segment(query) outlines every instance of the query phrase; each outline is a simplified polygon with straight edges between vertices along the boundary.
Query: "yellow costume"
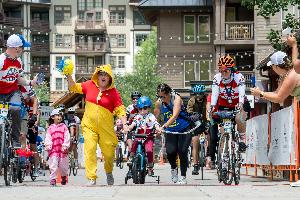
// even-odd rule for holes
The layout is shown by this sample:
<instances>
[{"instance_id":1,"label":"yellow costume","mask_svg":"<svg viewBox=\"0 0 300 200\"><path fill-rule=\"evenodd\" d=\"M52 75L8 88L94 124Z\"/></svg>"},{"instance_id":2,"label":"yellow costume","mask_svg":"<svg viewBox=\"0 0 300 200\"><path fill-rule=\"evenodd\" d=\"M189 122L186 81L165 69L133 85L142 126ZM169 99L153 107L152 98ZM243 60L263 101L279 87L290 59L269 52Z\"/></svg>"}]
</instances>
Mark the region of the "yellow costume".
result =
<instances>
[{"instance_id":1,"label":"yellow costume","mask_svg":"<svg viewBox=\"0 0 300 200\"><path fill-rule=\"evenodd\" d=\"M105 162L104 166L106 173L111 173L113 169L113 163L115 155L115 148L117 144L117 138L114 129L114 114L119 117L127 115L119 93L114 85L114 79L110 65L102 65L104 66L97 67L91 79L91 80L81 83L76 83L72 88L71 86L70 91L82 94L85 94L86 98L85 110L82 122L82 127L84 139L84 151L86 175L88 179L96 179L97 164L96 149L99 143ZM100 91L98 83L98 71L103 71L109 74L111 78L111 83L108 89L104 91Z\"/></svg>"}]
</instances>

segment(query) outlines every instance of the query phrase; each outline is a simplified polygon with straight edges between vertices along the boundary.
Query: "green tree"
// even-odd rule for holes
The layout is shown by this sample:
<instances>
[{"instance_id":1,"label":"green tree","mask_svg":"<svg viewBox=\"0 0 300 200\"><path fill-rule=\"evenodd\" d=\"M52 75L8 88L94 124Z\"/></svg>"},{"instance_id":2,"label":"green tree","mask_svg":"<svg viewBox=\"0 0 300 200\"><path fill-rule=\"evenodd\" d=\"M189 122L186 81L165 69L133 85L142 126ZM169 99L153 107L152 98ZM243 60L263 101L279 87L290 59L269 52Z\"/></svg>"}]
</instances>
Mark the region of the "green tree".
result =
<instances>
[{"instance_id":1,"label":"green tree","mask_svg":"<svg viewBox=\"0 0 300 200\"><path fill-rule=\"evenodd\" d=\"M142 95L149 96L153 101L155 98L157 85L162 82L162 79L157 72L157 56L156 58L157 52L157 33L156 29L153 29L145 41L142 43L141 48L135 58L135 65L132 73L125 74L124 76L116 75L116 85L121 94L123 100L125 105L129 105L131 103L131 99L130 95L132 91L141 91Z\"/></svg>"},{"instance_id":2,"label":"green tree","mask_svg":"<svg viewBox=\"0 0 300 200\"><path fill-rule=\"evenodd\" d=\"M39 100L39 102L50 102L50 90L49 83L45 81L43 84L35 88L35 91ZM46 127L47 121L43 119L41 119L40 122L40 126L45 127Z\"/></svg>"},{"instance_id":3,"label":"green tree","mask_svg":"<svg viewBox=\"0 0 300 200\"><path fill-rule=\"evenodd\" d=\"M300 8L300 0L242 0L241 4L249 9L257 9L257 15L263 16L265 18L269 18L270 16L274 16L274 15L282 10L284 11L288 11L288 6L291 5L295 6L296 5L297 5L299 10ZM271 44L274 49L284 51L288 53L288 55L291 51L291 50L286 43L286 42L281 39L282 36L281 31L272 29L271 28L270 32L267 37ZM299 20L295 18L295 15L288 13L285 18L284 21L282 29L289 27L293 30L297 30L300 28L300 24ZM296 36L298 41L300 41L300 35L297 31Z\"/></svg>"}]
</instances>

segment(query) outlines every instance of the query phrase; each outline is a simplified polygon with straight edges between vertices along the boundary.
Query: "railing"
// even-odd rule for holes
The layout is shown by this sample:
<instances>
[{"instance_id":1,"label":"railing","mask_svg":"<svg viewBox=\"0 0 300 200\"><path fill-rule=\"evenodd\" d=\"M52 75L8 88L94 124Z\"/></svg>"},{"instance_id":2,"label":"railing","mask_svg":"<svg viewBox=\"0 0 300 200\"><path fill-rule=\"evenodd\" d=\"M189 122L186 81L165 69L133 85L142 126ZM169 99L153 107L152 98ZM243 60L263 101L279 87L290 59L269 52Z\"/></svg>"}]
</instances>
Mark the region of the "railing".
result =
<instances>
[{"instance_id":1,"label":"railing","mask_svg":"<svg viewBox=\"0 0 300 200\"><path fill-rule=\"evenodd\" d=\"M106 52L107 50L107 43L105 42L97 42L85 43L81 44L83 43L77 43L76 41L76 52L80 53L81 51L81 53L96 52Z\"/></svg>"},{"instance_id":2,"label":"railing","mask_svg":"<svg viewBox=\"0 0 300 200\"><path fill-rule=\"evenodd\" d=\"M32 65L30 71L30 73L37 73L42 72L47 75L49 76L50 74L50 65Z\"/></svg>"},{"instance_id":3,"label":"railing","mask_svg":"<svg viewBox=\"0 0 300 200\"><path fill-rule=\"evenodd\" d=\"M9 1L22 2L30 3L43 4L51 4L51 0L11 0Z\"/></svg>"},{"instance_id":4,"label":"railing","mask_svg":"<svg viewBox=\"0 0 300 200\"><path fill-rule=\"evenodd\" d=\"M225 33L226 31L225 39L228 40L253 40L254 38L254 22L225 22Z\"/></svg>"},{"instance_id":5,"label":"railing","mask_svg":"<svg viewBox=\"0 0 300 200\"><path fill-rule=\"evenodd\" d=\"M76 65L76 75L92 75L94 73L95 69L98 66L94 65Z\"/></svg>"},{"instance_id":6,"label":"railing","mask_svg":"<svg viewBox=\"0 0 300 200\"><path fill-rule=\"evenodd\" d=\"M23 27L23 20L22 18L10 17L4 17L1 21L0 19L0 23L3 23L1 24L15 27Z\"/></svg>"},{"instance_id":7,"label":"railing","mask_svg":"<svg viewBox=\"0 0 300 200\"><path fill-rule=\"evenodd\" d=\"M45 53L49 54L50 51L49 42L47 43L46 41L45 43L39 42L32 42L31 51L33 53Z\"/></svg>"},{"instance_id":8,"label":"railing","mask_svg":"<svg viewBox=\"0 0 300 200\"><path fill-rule=\"evenodd\" d=\"M50 30L49 21L43 20L37 20L35 19L31 21L31 26L30 24L31 28L32 28L36 30L42 30L46 31Z\"/></svg>"},{"instance_id":9,"label":"railing","mask_svg":"<svg viewBox=\"0 0 300 200\"><path fill-rule=\"evenodd\" d=\"M75 29L78 30L105 30L106 28L105 22L102 20L76 20L76 25Z\"/></svg>"},{"instance_id":10,"label":"railing","mask_svg":"<svg viewBox=\"0 0 300 200\"><path fill-rule=\"evenodd\" d=\"M253 71L240 71L240 73L244 76L245 80L246 87L253 87L252 82L251 84L251 79L254 75L255 77L255 72Z\"/></svg>"}]
</instances>

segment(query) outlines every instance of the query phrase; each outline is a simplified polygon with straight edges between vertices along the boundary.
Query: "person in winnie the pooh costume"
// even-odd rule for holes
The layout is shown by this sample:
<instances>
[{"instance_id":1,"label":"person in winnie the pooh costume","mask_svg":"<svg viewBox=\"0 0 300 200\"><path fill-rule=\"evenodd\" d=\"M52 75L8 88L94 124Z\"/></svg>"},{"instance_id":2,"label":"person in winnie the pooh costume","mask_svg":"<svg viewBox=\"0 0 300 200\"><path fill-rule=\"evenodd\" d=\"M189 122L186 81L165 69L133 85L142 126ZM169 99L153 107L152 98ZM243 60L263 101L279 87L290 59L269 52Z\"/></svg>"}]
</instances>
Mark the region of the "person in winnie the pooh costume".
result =
<instances>
[{"instance_id":1,"label":"person in winnie the pooh costume","mask_svg":"<svg viewBox=\"0 0 300 200\"><path fill-rule=\"evenodd\" d=\"M81 123L84 137L84 152L86 176L89 180L88 185L95 185L96 183L97 160L96 153L97 145L98 143L104 156L104 168L106 173L108 185L114 185L114 179L112 174L113 168L113 163L115 155L115 148L118 142L114 129L114 115L121 119L125 132L128 131L128 127L126 123L126 111L121 99L120 95L114 84L114 79L110 65L103 65L97 67L90 80L80 83L76 83L73 79L71 75L67 75L69 90L76 93L85 94L86 99L84 116Z\"/></svg>"}]
</instances>

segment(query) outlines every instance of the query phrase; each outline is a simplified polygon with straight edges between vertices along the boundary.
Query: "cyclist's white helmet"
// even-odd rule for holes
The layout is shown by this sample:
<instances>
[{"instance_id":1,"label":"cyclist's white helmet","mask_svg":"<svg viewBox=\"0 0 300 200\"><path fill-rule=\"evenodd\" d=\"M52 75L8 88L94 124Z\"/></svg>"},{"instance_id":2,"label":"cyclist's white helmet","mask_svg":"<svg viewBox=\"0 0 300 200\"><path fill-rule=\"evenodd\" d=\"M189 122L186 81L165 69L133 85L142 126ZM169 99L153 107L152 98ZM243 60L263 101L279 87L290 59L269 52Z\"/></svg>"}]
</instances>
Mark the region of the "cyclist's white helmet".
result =
<instances>
[{"instance_id":1,"label":"cyclist's white helmet","mask_svg":"<svg viewBox=\"0 0 300 200\"><path fill-rule=\"evenodd\" d=\"M69 109L68 107L68 112L75 112L75 107L70 107Z\"/></svg>"}]
</instances>

